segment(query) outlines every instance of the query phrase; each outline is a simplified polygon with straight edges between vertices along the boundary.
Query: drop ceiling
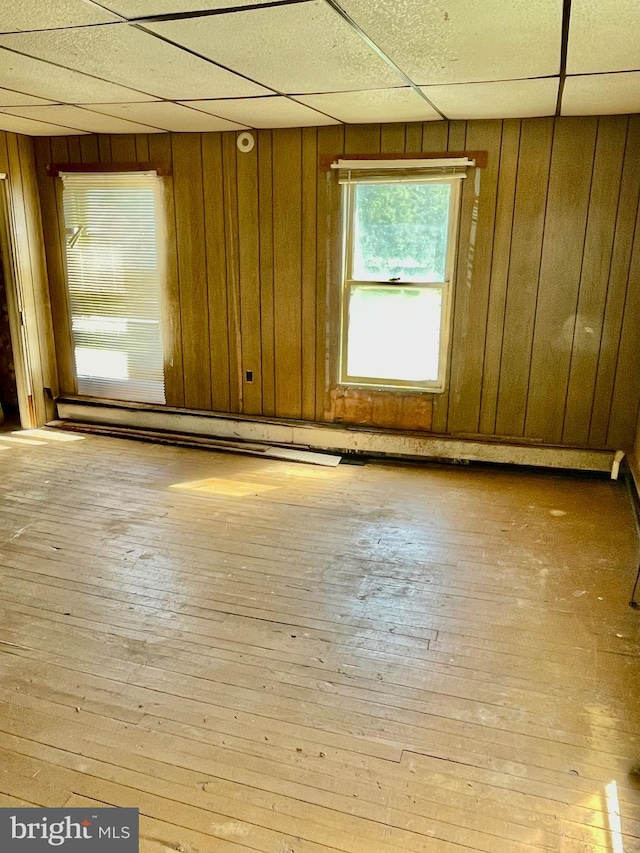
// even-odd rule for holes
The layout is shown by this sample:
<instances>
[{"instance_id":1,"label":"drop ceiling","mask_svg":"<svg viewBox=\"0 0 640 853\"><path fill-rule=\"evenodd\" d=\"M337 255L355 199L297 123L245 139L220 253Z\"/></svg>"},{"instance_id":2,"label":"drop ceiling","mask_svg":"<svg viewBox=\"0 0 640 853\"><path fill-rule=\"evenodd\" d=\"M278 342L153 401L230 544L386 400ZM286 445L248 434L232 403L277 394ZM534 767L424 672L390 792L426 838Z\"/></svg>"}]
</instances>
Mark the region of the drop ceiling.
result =
<instances>
[{"instance_id":1,"label":"drop ceiling","mask_svg":"<svg viewBox=\"0 0 640 853\"><path fill-rule=\"evenodd\" d=\"M0 128L33 135L97 133L180 132L340 124L600 114L640 112L640 2L636 0L403 0L54 0L2 0L0 7Z\"/></svg>"}]
</instances>

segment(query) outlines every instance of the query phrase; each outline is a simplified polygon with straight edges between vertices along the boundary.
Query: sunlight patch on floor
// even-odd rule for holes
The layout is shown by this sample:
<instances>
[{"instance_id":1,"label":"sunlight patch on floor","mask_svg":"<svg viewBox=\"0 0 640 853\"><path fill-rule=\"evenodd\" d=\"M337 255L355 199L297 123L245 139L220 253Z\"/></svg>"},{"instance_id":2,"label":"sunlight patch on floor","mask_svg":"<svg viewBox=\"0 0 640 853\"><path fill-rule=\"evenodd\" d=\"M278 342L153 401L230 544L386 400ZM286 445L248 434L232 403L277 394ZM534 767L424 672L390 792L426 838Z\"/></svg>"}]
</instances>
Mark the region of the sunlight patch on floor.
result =
<instances>
[{"instance_id":1,"label":"sunlight patch on floor","mask_svg":"<svg viewBox=\"0 0 640 853\"><path fill-rule=\"evenodd\" d=\"M608 822L611 839L611 847L612 853L624 853L624 848L622 838L622 828L620 814L620 809L616 782L612 781L605 786L607 810Z\"/></svg>"},{"instance_id":2,"label":"sunlight patch on floor","mask_svg":"<svg viewBox=\"0 0 640 853\"><path fill-rule=\"evenodd\" d=\"M13 431L12 435L31 437L38 439L44 439L53 441L64 442L85 440L86 436L61 431L40 428L28 430L19 430Z\"/></svg>"},{"instance_id":3,"label":"sunlight patch on floor","mask_svg":"<svg viewBox=\"0 0 640 853\"><path fill-rule=\"evenodd\" d=\"M0 435L0 442L4 442L12 444L22 445L41 446L47 444L44 441L25 437L23 438L20 433L13 433L11 434L4 434Z\"/></svg>"},{"instance_id":4,"label":"sunlight patch on floor","mask_svg":"<svg viewBox=\"0 0 640 853\"><path fill-rule=\"evenodd\" d=\"M170 489L209 494L217 494L238 497L243 497L277 489L277 486L267 485L212 478L194 481L174 484L169 486Z\"/></svg>"}]
</instances>

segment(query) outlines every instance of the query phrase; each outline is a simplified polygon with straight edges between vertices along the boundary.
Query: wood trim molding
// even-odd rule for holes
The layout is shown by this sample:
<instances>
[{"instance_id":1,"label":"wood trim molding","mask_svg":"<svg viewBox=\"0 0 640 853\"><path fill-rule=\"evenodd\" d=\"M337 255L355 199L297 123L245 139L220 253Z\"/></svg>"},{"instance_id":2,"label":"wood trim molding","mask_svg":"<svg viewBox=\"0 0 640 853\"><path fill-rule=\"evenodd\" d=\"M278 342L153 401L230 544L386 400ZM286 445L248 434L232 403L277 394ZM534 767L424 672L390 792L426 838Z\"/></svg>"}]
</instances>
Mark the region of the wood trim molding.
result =
<instances>
[{"instance_id":1,"label":"wood trim molding","mask_svg":"<svg viewBox=\"0 0 640 853\"><path fill-rule=\"evenodd\" d=\"M113 173L154 171L161 177L171 176L172 172L170 164L164 163L140 162L115 162L113 163L51 163L47 168L47 175L50 177L58 177L61 172L98 173L115 172Z\"/></svg>"}]
</instances>

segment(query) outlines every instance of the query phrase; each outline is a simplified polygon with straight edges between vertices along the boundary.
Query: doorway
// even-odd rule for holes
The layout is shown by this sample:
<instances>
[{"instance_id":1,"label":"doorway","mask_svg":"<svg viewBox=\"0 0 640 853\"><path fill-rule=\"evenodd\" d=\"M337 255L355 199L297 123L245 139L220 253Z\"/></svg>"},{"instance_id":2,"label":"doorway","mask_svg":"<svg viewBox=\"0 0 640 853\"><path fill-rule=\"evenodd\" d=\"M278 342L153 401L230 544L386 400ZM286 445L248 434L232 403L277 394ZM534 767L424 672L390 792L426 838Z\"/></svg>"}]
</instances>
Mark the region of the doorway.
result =
<instances>
[{"instance_id":1,"label":"doorway","mask_svg":"<svg viewBox=\"0 0 640 853\"><path fill-rule=\"evenodd\" d=\"M9 313L6 283L2 258L0 258L0 432L19 428L20 420L15 365L9 318Z\"/></svg>"}]
</instances>

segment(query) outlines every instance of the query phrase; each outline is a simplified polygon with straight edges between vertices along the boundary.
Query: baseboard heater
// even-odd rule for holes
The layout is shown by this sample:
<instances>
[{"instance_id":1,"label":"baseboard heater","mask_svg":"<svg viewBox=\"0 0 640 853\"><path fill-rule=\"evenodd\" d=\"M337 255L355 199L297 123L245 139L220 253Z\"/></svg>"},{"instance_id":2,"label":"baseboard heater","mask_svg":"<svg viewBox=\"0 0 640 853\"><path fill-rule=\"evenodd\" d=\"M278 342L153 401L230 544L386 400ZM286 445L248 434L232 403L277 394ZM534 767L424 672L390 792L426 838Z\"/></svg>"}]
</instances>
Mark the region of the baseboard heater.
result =
<instances>
[{"instance_id":1,"label":"baseboard heater","mask_svg":"<svg viewBox=\"0 0 640 853\"><path fill-rule=\"evenodd\" d=\"M464 439L430 434L373 429L369 427L352 427L339 424L325 424L286 420L206 413L190 410L165 408L107 401L97 401L78 398L64 398L57 401L58 418L71 423L169 433L174 435L207 437L211 439L262 444L328 453L493 463L601 472L610 472L614 461L614 451L579 449Z\"/></svg>"}]
</instances>

